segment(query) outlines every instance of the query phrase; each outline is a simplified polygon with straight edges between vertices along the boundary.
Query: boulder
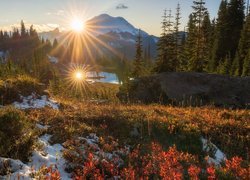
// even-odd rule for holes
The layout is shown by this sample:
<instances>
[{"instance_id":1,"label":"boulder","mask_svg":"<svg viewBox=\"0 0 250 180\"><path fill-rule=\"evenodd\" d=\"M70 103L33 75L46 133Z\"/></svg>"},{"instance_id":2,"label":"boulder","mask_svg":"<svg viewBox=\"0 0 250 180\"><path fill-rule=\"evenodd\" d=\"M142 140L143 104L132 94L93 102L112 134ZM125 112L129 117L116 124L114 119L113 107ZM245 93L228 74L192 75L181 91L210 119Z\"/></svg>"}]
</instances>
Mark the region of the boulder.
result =
<instances>
[{"instance_id":1,"label":"boulder","mask_svg":"<svg viewBox=\"0 0 250 180\"><path fill-rule=\"evenodd\" d=\"M119 93L117 95L120 100L124 101L148 103L160 103L176 105L187 106L192 106L213 105L222 107L226 107L245 108L250 106L250 77L233 77L222 75L202 73L184 72L171 72L167 73L163 73L146 77L139 78L129 82L129 86L125 88L124 85L120 89Z\"/></svg>"}]
</instances>

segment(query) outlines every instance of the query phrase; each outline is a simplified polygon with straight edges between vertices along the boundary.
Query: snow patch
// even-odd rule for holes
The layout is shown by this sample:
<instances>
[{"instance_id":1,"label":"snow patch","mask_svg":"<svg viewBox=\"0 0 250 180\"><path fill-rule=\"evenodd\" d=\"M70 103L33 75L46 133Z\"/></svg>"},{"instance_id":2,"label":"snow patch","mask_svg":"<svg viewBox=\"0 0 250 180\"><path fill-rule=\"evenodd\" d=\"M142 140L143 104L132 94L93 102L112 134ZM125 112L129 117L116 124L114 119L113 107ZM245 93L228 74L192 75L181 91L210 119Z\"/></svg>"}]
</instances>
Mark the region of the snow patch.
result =
<instances>
[{"instance_id":1,"label":"snow patch","mask_svg":"<svg viewBox=\"0 0 250 180\"><path fill-rule=\"evenodd\" d=\"M2 171L6 170L6 174L7 173L9 174L5 176L0 176L0 179L8 179L13 180L18 179L19 176L20 178L21 179L28 180L29 178L30 180L29 175L31 172L31 168L27 165L23 163L19 160L15 160L8 158L1 158L0 156L0 170Z\"/></svg>"},{"instance_id":2,"label":"snow patch","mask_svg":"<svg viewBox=\"0 0 250 180\"><path fill-rule=\"evenodd\" d=\"M16 160L4 158L0 158L0 168L1 168L5 167L3 165L7 163L8 161L10 174L5 176L0 177L1 178L14 180L19 178L17 177L21 177L21 179L28 180L32 179L29 175L36 173L44 165L48 167L52 166L53 167L57 167L57 169L60 173L61 176L63 180L69 180L71 175L66 172L65 171L66 165L66 161L63 157L63 152L64 148L59 144L50 145L49 142L51 135L45 134L38 139L38 142L42 144L43 146L43 150L41 151L37 150L33 151L31 159L31 162L27 164L29 165L23 163L19 160Z\"/></svg>"},{"instance_id":3,"label":"snow patch","mask_svg":"<svg viewBox=\"0 0 250 180\"><path fill-rule=\"evenodd\" d=\"M9 165L10 173L5 176L0 176L0 179L7 179L14 180L19 178L25 180L34 179L30 177L39 171L39 169L44 166L51 167L55 167L59 172L62 180L67 180L71 179L71 175L64 170L71 164L64 159L63 155L63 151L68 151L74 154L80 153L80 157L86 158L87 156L88 149L91 148L93 152L94 158L101 161L110 161L117 165L118 167L123 166L124 162L121 157L129 154L130 150L130 146L126 146L123 148L118 148L118 143L112 143L116 150L109 152L104 152L99 146L100 142L100 138L95 134L93 133L86 137L80 137L73 141L66 141L63 145L59 144L50 145L49 141L52 135L46 134L42 136L38 139L38 143L40 143L42 147L33 151L30 163L26 164L22 163L20 160L16 160L5 158L0 158L0 169L1 171L3 166L7 161ZM37 127L41 129L45 129L49 126L44 126L40 124L37 124ZM72 147L72 145L78 147L76 151L72 151L71 148L67 149L67 147ZM78 165L83 166L83 163ZM73 167L76 164L72 164Z\"/></svg>"},{"instance_id":4,"label":"snow patch","mask_svg":"<svg viewBox=\"0 0 250 180\"><path fill-rule=\"evenodd\" d=\"M64 148L59 144L50 145L49 142L51 135L46 134L42 136L37 140L42 144L43 144L44 148L42 152L38 151L34 151L32 154L31 163L29 163L29 166L34 168L36 171L44 165L48 167L52 166L56 166L63 180L64 178L65 180L70 179L70 174L66 173L65 171L66 165L66 161L63 157L63 152Z\"/></svg>"},{"instance_id":5,"label":"snow patch","mask_svg":"<svg viewBox=\"0 0 250 180\"><path fill-rule=\"evenodd\" d=\"M57 64L59 62L58 58L51 56L47 55L48 58L51 63Z\"/></svg>"},{"instance_id":6,"label":"snow patch","mask_svg":"<svg viewBox=\"0 0 250 180\"><path fill-rule=\"evenodd\" d=\"M202 137L201 136L201 140L203 147L203 151L208 152L213 152L214 158L213 158L209 156L208 155L208 160L207 160L209 164L214 164L218 166L220 165L220 163L226 160L226 156L217 146L206 139Z\"/></svg>"},{"instance_id":7,"label":"snow patch","mask_svg":"<svg viewBox=\"0 0 250 180\"><path fill-rule=\"evenodd\" d=\"M42 130L46 130L51 126L46 125L42 125L37 123L36 126L37 128Z\"/></svg>"},{"instance_id":8,"label":"snow patch","mask_svg":"<svg viewBox=\"0 0 250 180\"><path fill-rule=\"evenodd\" d=\"M48 98L46 95L38 97L35 93L31 93L33 94L27 97L20 96L20 100L21 98L22 102L14 102L13 105L18 109L37 109L46 107L50 107L57 110L59 109L59 104L54 101Z\"/></svg>"}]
</instances>

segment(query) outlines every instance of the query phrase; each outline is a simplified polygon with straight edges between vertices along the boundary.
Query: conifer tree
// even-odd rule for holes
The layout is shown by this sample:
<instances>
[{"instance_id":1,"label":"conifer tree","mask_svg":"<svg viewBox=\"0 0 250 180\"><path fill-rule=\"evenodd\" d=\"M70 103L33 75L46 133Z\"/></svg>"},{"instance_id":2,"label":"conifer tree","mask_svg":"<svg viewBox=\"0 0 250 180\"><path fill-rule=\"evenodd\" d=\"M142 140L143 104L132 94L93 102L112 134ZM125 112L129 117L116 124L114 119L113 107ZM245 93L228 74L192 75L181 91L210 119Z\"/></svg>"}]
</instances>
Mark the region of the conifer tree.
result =
<instances>
[{"instance_id":1,"label":"conifer tree","mask_svg":"<svg viewBox=\"0 0 250 180\"><path fill-rule=\"evenodd\" d=\"M33 25L31 25L30 28L29 32L30 38L29 37L30 44L33 48L37 48L41 42L40 41L38 34L34 28L33 29Z\"/></svg>"},{"instance_id":2,"label":"conifer tree","mask_svg":"<svg viewBox=\"0 0 250 180\"><path fill-rule=\"evenodd\" d=\"M158 55L156 65L154 71L160 73L160 72L175 71L176 68L175 59L176 56L174 51L175 49L175 40L174 35L173 24L172 19L173 17L170 10L168 15L167 16L167 12L165 9L164 13L162 25L162 34L158 44Z\"/></svg>"},{"instance_id":3,"label":"conifer tree","mask_svg":"<svg viewBox=\"0 0 250 180\"><path fill-rule=\"evenodd\" d=\"M205 62L204 63L205 56L206 56L204 52L207 50L205 50L206 46L204 38L205 40L205 35L203 30L202 27L204 19L207 14L207 9L205 8L205 4L204 0L197 0L192 2L195 4L192 7L194 11L192 14L192 22L194 26L194 32L188 35L189 36L191 35L194 40L194 44L186 48L191 48L192 54L190 58L189 60L188 58L188 68L190 71L194 71L201 72L204 70ZM195 31L195 35L194 33Z\"/></svg>"},{"instance_id":4,"label":"conifer tree","mask_svg":"<svg viewBox=\"0 0 250 180\"><path fill-rule=\"evenodd\" d=\"M181 17L180 10L180 5L178 2L176 10L176 14L174 28L175 33L174 36L175 40L174 44L175 42L175 47L174 51L175 55L174 65L175 71L180 70L181 53L181 39L179 29Z\"/></svg>"},{"instance_id":5,"label":"conifer tree","mask_svg":"<svg viewBox=\"0 0 250 180\"><path fill-rule=\"evenodd\" d=\"M226 56L228 56L229 47L228 47L230 42L229 31L230 31L229 24L228 9L228 5L227 0L222 0L219 8L217 21L215 29L214 38L214 40L212 52L212 56L211 60L209 64L210 68L209 68L211 72L216 72L219 65L224 63L223 61Z\"/></svg>"},{"instance_id":6,"label":"conifer tree","mask_svg":"<svg viewBox=\"0 0 250 180\"><path fill-rule=\"evenodd\" d=\"M134 64L133 70L131 74L133 78L137 78L143 75L144 70L142 69L144 68L143 65L143 61L142 52L143 54L142 47L142 42L141 31L139 28L138 38L137 36L136 50L136 54L135 59L133 64Z\"/></svg>"},{"instance_id":7,"label":"conifer tree","mask_svg":"<svg viewBox=\"0 0 250 180\"><path fill-rule=\"evenodd\" d=\"M164 71L163 64L163 63L168 60L166 60L167 56L166 45L165 47L166 42L167 30L166 23L167 25L167 11L165 8L164 13L162 17L163 18L162 25L162 31L161 36L158 43L158 55L155 68L154 69L155 72L160 72Z\"/></svg>"},{"instance_id":8,"label":"conifer tree","mask_svg":"<svg viewBox=\"0 0 250 180\"><path fill-rule=\"evenodd\" d=\"M21 37L24 38L27 36L27 33L25 25L22 19L21 24Z\"/></svg>"},{"instance_id":9,"label":"conifer tree","mask_svg":"<svg viewBox=\"0 0 250 180\"><path fill-rule=\"evenodd\" d=\"M4 34L2 30L0 32L0 50L3 50L4 43L3 45L4 41Z\"/></svg>"},{"instance_id":10,"label":"conifer tree","mask_svg":"<svg viewBox=\"0 0 250 180\"><path fill-rule=\"evenodd\" d=\"M188 34L185 43L185 55L182 62L182 69L185 69L183 70L188 71L189 69L188 65L191 60L192 62L192 58L194 58L194 48L196 41L196 30L194 18L192 13L191 15L190 13L189 18L187 33Z\"/></svg>"},{"instance_id":11,"label":"conifer tree","mask_svg":"<svg viewBox=\"0 0 250 180\"><path fill-rule=\"evenodd\" d=\"M56 38L55 38L53 42L53 46L52 44L53 49L56 49L58 46L58 42Z\"/></svg>"},{"instance_id":12,"label":"conifer tree","mask_svg":"<svg viewBox=\"0 0 250 180\"><path fill-rule=\"evenodd\" d=\"M238 76L244 75L243 74L243 69L244 61L248 54L248 52L250 48L250 14L249 14L246 19L246 21L244 25L244 27L241 33L241 37L239 43L236 55L234 59L233 66L234 64L234 69L231 70L233 71L232 74Z\"/></svg>"},{"instance_id":13,"label":"conifer tree","mask_svg":"<svg viewBox=\"0 0 250 180\"><path fill-rule=\"evenodd\" d=\"M209 45L210 50L209 51L209 60L207 68L208 71L211 71L210 67L212 58L213 56L213 47L215 40L216 26L216 22L215 17L211 22L210 36Z\"/></svg>"},{"instance_id":14,"label":"conifer tree","mask_svg":"<svg viewBox=\"0 0 250 180\"><path fill-rule=\"evenodd\" d=\"M152 69L152 62L151 51L151 47L149 42L147 49L147 64L146 62L147 66L147 68L150 72Z\"/></svg>"},{"instance_id":15,"label":"conifer tree","mask_svg":"<svg viewBox=\"0 0 250 180\"><path fill-rule=\"evenodd\" d=\"M241 33L242 27L243 29L244 17L245 17L244 10L245 6L244 5L244 0L231 0L228 6L228 16L229 30L230 28L229 35L230 39L229 48L229 52L232 59L234 58L238 45Z\"/></svg>"},{"instance_id":16,"label":"conifer tree","mask_svg":"<svg viewBox=\"0 0 250 180\"><path fill-rule=\"evenodd\" d=\"M202 54L204 63L203 68L205 68L205 70L208 70L209 59L210 55L211 47L211 30L212 32L211 28L212 28L210 19L209 14L207 11L204 16L204 18L203 20L201 29L203 38L202 37L202 42L203 46L201 47L202 52L201 52Z\"/></svg>"}]
</instances>

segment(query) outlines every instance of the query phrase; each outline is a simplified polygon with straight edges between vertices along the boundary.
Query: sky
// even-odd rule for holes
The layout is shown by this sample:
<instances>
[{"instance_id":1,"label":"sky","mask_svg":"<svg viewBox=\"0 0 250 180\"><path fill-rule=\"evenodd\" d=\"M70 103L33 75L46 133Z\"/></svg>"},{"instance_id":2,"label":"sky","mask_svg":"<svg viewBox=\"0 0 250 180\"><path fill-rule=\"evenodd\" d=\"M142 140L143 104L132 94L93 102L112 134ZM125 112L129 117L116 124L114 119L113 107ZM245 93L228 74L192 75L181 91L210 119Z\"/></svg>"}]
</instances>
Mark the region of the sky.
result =
<instances>
[{"instance_id":1,"label":"sky","mask_svg":"<svg viewBox=\"0 0 250 180\"><path fill-rule=\"evenodd\" d=\"M115 17L119 16L123 17L134 26L142 29L150 34L159 36L161 32L161 22L164 9L171 9L175 14L177 3L179 2L181 6L181 27L183 30L187 23L189 14L193 11L191 7L193 0L0 0L0 12L1 16L0 21L0 29L9 30L14 26L19 26L20 21L23 20L28 26L33 24L38 31L47 31L58 27L62 30L67 30L69 27L71 22L74 17L78 17L84 21L85 21L95 16L105 13ZM210 14L211 19L217 16L220 0L206 0L206 6Z\"/></svg>"}]
</instances>

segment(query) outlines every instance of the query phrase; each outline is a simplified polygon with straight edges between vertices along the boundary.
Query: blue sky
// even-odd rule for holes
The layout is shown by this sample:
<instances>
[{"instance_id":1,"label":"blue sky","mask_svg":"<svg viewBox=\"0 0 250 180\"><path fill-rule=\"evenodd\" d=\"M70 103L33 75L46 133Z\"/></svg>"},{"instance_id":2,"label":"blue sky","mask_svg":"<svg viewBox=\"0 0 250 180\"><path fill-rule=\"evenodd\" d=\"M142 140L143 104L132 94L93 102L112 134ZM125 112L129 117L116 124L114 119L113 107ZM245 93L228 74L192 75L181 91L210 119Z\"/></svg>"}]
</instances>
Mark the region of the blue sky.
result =
<instances>
[{"instance_id":1,"label":"blue sky","mask_svg":"<svg viewBox=\"0 0 250 180\"><path fill-rule=\"evenodd\" d=\"M73 16L79 16L85 20L89 19L99 14L106 13L112 16L121 16L128 20L132 24L136 27L144 30L150 34L159 35L161 31L161 18L164 9L172 9L174 14L178 1L181 5L182 29L186 26L190 12L192 11L192 4L193 0L1 0L0 7L0 12L1 16L0 23L0 29L11 29L12 26L17 26L22 18L28 25L33 24L40 31L52 29L58 26L61 29L67 29ZM208 9L212 18L216 17L220 2L220 0L206 0L206 6ZM121 8L117 9L118 4Z\"/></svg>"}]
</instances>

